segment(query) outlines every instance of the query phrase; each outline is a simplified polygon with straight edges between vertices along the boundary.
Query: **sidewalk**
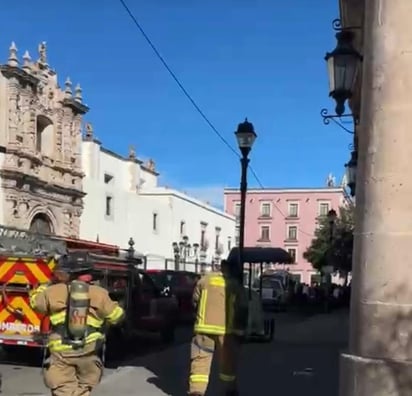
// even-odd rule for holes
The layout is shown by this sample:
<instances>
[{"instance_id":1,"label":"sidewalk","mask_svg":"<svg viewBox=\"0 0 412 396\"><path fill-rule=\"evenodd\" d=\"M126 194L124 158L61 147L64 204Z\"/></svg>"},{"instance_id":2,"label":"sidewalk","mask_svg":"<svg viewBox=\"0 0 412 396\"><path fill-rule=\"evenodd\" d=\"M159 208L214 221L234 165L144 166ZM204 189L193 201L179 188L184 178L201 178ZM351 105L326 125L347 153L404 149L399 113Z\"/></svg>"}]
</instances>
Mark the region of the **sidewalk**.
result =
<instances>
[{"instance_id":1,"label":"sidewalk","mask_svg":"<svg viewBox=\"0 0 412 396\"><path fill-rule=\"evenodd\" d=\"M240 371L240 396L252 396L258 394L286 396L333 396L337 395L338 379L338 360L340 350L345 347L347 335L348 317L345 311L324 315L317 315L301 322L281 325L276 329L275 340L272 344L248 344L243 347ZM188 367L189 345L185 344L154 354L134 360L126 367L121 368L105 378L95 392L95 396L107 396L112 395L125 396L135 394L141 394L147 396L159 396L163 395L182 396L186 394L186 386ZM218 387L214 379L211 384L209 394L216 395Z\"/></svg>"}]
</instances>

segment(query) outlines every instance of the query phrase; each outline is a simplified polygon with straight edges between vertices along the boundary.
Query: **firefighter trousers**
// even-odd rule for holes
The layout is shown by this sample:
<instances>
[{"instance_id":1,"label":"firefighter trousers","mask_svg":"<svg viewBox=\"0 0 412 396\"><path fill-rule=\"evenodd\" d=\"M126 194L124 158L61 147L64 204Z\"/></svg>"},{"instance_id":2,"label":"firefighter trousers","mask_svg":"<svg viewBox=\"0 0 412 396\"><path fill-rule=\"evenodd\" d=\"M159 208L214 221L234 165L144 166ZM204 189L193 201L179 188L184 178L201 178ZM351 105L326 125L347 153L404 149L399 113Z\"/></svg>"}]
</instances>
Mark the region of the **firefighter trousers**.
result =
<instances>
[{"instance_id":1,"label":"firefighter trousers","mask_svg":"<svg viewBox=\"0 0 412 396\"><path fill-rule=\"evenodd\" d=\"M236 376L237 364L240 347L240 343L238 337L233 335L218 336L197 334L192 338L191 353L191 365L189 383L189 393L197 393L204 395L207 389L209 381L209 377L213 358L215 354L219 368L219 377L220 381L223 386L223 394L237 390Z\"/></svg>"},{"instance_id":2,"label":"firefighter trousers","mask_svg":"<svg viewBox=\"0 0 412 396\"><path fill-rule=\"evenodd\" d=\"M45 385L51 390L51 396L89 396L94 387L100 382L103 372L103 365L99 357L94 354L82 356L64 356L54 353L46 360L43 371Z\"/></svg>"}]
</instances>

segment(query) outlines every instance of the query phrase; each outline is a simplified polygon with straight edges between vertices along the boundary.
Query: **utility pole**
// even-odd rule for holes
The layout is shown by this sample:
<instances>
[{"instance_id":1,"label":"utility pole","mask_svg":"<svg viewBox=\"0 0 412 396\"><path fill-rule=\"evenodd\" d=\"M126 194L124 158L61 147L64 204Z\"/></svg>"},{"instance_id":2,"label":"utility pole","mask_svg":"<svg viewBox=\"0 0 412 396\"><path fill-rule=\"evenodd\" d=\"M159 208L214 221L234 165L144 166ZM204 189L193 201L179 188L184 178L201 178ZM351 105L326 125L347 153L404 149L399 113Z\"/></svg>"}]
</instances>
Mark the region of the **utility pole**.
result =
<instances>
[{"instance_id":1,"label":"utility pole","mask_svg":"<svg viewBox=\"0 0 412 396\"><path fill-rule=\"evenodd\" d=\"M365 15L362 98L358 140L359 144L356 201L356 222L351 307L349 351L341 357L340 396L404 396L412 394L412 75L412 0L365 0Z\"/></svg>"}]
</instances>

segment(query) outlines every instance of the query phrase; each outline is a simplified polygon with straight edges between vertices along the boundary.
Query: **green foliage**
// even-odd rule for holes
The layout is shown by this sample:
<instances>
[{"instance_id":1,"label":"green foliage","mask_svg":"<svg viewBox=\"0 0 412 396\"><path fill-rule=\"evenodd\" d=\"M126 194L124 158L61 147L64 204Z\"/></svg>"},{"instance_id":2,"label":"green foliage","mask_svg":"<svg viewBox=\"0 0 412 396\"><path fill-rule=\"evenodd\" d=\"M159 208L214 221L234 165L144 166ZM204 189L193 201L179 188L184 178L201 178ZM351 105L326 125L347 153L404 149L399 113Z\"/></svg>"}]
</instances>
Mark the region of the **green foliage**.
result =
<instances>
[{"instance_id":1,"label":"green foliage","mask_svg":"<svg viewBox=\"0 0 412 396\"><path fill-rule=\"evenodd\" d=\"M339 214L334 224L333 231L333 238L331 241L331 228L327 218L320 219L320 226L315 232L315 237L312 241L310 246L303 255L305 259L311 263L313 268L320 271L323 266L332 265L336 271L346 274L351 271L352 265L353 236L354 224L354 208L352 204L351 206L339 208Z\"/></svg>"}]
</instances>

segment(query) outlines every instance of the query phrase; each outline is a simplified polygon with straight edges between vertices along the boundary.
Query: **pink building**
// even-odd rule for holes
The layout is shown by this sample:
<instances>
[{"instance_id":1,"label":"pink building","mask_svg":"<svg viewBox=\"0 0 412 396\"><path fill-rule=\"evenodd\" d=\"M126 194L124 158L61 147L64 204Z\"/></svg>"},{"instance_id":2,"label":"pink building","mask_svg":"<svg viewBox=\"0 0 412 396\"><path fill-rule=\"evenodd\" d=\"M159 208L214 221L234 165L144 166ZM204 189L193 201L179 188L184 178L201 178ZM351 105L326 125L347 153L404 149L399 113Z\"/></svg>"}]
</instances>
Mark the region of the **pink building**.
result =
<instances>
[{"instance_id":1,"label":"pink building","mask_svg":"<svg viewBox=\"0 0 412 396\"><path fill-rule=\"evenodd\" d=\"M245 246L281 247L288 251L295 259L295 263L280 267L288 269L290 273L294 275L299 282L310 283L319 280L319 275L302 256L311 242L320 217L325 216L331 208L336 210L347 203L349 199L343 187L326 187L324 188L299 188L277 189L251 189L247 191L246 206L245 235ZM240 212L240 190L229 188L224 191L225 212L237 216ZM237 225L235 245L238 243L238 225Z\"/></svg>"}]
</instances>

